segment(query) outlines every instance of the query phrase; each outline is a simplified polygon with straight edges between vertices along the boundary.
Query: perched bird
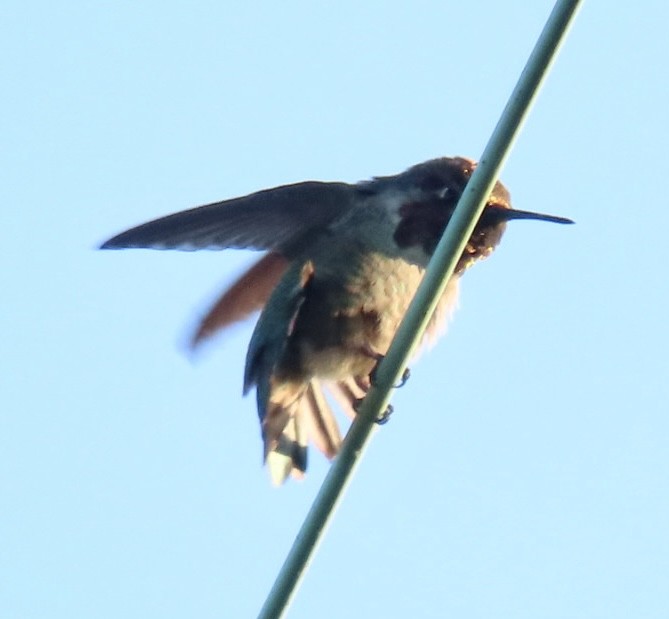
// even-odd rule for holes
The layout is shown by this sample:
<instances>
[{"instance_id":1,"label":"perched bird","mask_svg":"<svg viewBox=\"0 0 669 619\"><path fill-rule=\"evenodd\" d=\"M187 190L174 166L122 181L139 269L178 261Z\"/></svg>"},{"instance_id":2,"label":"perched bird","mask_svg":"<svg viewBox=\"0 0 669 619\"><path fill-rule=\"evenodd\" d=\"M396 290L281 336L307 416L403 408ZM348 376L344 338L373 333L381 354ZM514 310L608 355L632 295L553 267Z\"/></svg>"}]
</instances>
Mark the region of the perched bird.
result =
<instances>
[{"instance_id":1,"label":"perched bird","mask_svg":"<svg viewBox=\"0 0 669 619\"><path fill-rule=\"evenodd\" d=\"M349 415L370 387L370 375L379 359L385 354L423 276L425 268L476 165L473 160L458 157L434 159L414 166L399 175L375 178L355 184L310 181L283 186L169 215L128 230L103 243L102 249L140 248L188 250L242 248L261 250L268 252L233 284L208 313L194 337L194 346L209 335L257 310L262 310L250 341L244 375L244 394L255 386L265 457L274 484L281 484L290 474L301 478L307 466L307 443L310 438L329 459L336 455L341 441L338 425L323 394L323 381ZM558 223L573 223L565 218L511 209L509 191L497 182L430 323L429 332L436 333L454 308L460 276L475 262L488 256L499 242L509 219L532 219Z\"/></svg>"}]
</instances>

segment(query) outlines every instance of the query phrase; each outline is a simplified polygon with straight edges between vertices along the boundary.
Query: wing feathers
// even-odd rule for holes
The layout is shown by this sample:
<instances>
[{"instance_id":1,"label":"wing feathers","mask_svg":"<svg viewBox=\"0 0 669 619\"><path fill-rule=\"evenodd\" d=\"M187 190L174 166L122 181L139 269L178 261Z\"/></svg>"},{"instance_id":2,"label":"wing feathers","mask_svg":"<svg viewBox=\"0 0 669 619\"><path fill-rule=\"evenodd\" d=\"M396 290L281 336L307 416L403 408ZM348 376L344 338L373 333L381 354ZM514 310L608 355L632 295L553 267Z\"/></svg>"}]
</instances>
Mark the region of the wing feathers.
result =
<instances>
[{"instance_id":1,"label":"wing feathers","mask_svg":"<svg viewBox=\"0 0 669 619\"><path fill-rule=\"evenodd\" d=\"M344 183L329 183L310 181L261 191L242 197L206 205L169 215L143 224L116 235L101 245L101 249L144 248L189 250L234 248L273 249L285 252L295 248L307 231L325 228L352 207L355 187Z\"/></svg>"}]
</instances>

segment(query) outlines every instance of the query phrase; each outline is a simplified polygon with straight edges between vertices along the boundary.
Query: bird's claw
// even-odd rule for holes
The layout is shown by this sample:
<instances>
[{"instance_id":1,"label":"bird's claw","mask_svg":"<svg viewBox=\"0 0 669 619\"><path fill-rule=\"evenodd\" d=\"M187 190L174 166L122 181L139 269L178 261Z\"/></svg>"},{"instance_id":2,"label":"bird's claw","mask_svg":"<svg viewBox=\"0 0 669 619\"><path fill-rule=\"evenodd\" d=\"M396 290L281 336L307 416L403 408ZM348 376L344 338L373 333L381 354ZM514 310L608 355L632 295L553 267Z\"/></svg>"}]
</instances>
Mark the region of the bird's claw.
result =
<instances>
[{"instance_id":1,"label":"bird's claw","mask_svg":"<svg viewBox=\"0 0 669 619\"><path fill-rule=\"evenodd\" d=\"M379 354L377 357L377 362L370 373L369 378L370 385L376 385L377 378L377 374L379 363L383 360L384 356ZM400 388L404 386L410 377L411 373L410 368L406 367L403 372L400 378L400 382L396 385L393 385L393 388Z\"/></svg>"},{"instance_id":2,"label":"bird's claw","mask_svg":"<svg viewBox=\"0 0 669 619\"><path fill-rule=\"evenodd\" d=\"M404 386L410 377L411 375L411 371L409 367L406 367L401 375L399 384L395 385L394 384L394 388L400 388Z\"/></svg>"},{"instance_id":3,"label":"bird's claw","mask_svg":"<svg viewBox=\"0 0 669 619\"><path fill-rule=\"evenodd\" d=\"M388 421L394 410L393 404L388 404L385 410L379 414L379 416L375 419L375 423L379 425L385 425ZM361 398L353 401L353 410L357 413L364 399L365 398Z\"/></svg>"},{"instance_id":4,"label":"bird's claw","mask_svg":"<svg viewBox=\"0 0 669 619\"><path fill-rule=\"evenodd\" d=\"M375 421L376 425L385 425L389 420L394 410L393 406L389 403L385 410L379 415Z\"/></svg>"}]
</instances>

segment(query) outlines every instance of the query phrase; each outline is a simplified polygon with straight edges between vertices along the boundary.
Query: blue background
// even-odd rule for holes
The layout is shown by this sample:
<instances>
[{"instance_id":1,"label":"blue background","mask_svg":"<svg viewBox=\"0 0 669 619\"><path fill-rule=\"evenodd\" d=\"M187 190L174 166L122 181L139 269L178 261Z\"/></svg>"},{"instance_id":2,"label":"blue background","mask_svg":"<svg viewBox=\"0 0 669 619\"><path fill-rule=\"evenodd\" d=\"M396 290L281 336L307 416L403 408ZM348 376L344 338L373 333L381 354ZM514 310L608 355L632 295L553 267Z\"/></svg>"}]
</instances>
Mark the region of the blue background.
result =
<instances>
[{"instance_id":1,"label":"blue background","mask_svg":"<svg viewBox=\"0 0 669 619\"><path fill-rule=\"evenodd\" d=\"M256 615L328 467L315 453L306 480L274 490L261 466L261 448L253 397L241 398L242 365L252 323L236 328L192 360L182 345L210 301L254 258L248 252L96 252L95 246L113 233L156 216L270 186L307 179L355 181L399 170L442 154L479 157L553 4L549 2L292 2L270 3L186 2L9 2L0 7L0 128L0 221L2 229L0 399L0 616L8 618L252 617ZM392 396L397 414L376 436L292 607L290 617L665 617L669 605L668 302L666 267L669 78L666 5L587 1L502 174L517 207L573 217L578 224L568 228L528 222L512 223L496 255L464 276L460 308L446 338L414 364L410 383Z\"/></svg>"}]
</instances>

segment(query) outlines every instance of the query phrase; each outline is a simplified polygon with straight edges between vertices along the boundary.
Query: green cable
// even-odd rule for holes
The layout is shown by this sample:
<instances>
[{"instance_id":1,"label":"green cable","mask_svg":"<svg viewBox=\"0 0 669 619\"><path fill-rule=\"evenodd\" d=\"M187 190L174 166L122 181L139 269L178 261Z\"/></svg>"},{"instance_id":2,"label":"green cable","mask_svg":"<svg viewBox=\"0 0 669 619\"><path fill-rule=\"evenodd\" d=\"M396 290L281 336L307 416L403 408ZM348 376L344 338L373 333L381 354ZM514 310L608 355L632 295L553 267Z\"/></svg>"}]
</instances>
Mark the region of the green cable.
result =
<instances>
[{"instance_id":1,"label":"green cable","mask_svg":"<svg viewBox=\"0 0 669 619\"><path fill-rule=\"evenodd\" d=\"M558 0L531 54L512 94L470 179L427 268L426 273L387 353L377 369L375 383L364 400L338 455L325 479L259 614L259 619L277 619L285 613L365 449L376 426L374 422L389 403L392 386L398 382L413 351L421 340L426 326L485 205L488 196L535 97L564 38L580 4L580 0Z\"/></svg>"}]
</instances>

